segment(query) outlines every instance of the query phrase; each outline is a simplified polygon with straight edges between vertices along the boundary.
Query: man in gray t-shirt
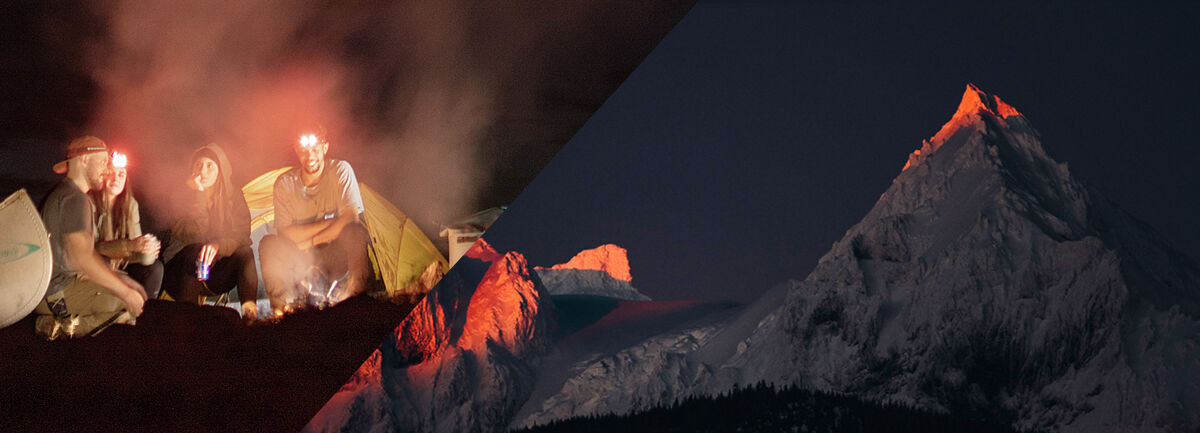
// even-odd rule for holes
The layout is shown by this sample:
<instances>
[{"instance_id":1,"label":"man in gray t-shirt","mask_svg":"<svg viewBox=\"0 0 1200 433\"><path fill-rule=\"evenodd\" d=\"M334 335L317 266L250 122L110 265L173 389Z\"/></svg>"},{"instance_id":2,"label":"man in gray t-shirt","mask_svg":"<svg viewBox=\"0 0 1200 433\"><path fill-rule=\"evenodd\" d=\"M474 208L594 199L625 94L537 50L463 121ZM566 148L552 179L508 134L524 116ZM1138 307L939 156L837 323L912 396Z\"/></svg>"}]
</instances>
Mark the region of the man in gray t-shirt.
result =
<instances>
[{"instance_id":1,"label":"man in gray t-shirt","mask_svg":"<svg viewBox=\"0 0 1200 433\"><path fill-rule=\"evenodd\" d=\"M108 146L96 137L86 136L72 141L67 148L68 159L55 165L54 172L67 175L49 194L42 206L42 219L49 234L54 263L50 284L44 299L34 311L38 316L35 330L44 337L52 339L62 335L71 336L94 335L112 323L131 323L134 317L140 315L147 296L141 285L126 275L113 272L94 249L94 205L85 193L101 186L102 178L109 165Z\"/></svg>"},{"instance_id":2,"label":"man in gray t-shirt","mask_svg":"<svg viewBox=\"0 0 1200 433\"><path fill-rule=\"evenodd\" d=\"M47 197L41 209L43 222L50 237L50 241L53 258L53 269L49 287L46 294L53 295L60 292L81 275L80 269L67 252L66 235L74 233L87 234L94 234L94 226L92 220L95 210L94 205L87 195L68 178L63 178Z\"/></svg>"},{"instance_id":3,"label":"man in gray t-shirt","mask_svg":"<svg viewBox=\"0 0 1200 433\"><path fill-rule=\"evenodd\" d=\"M300 301L307 295L296 288L315 268L320 270L326 281L344 280L344 287L335 290L334 301L362 292L370 273L367 251L369 235L360 220L364 210L360 190L353 170L347 162L325 158L329 144L322 134L305 134L293 147L299 161L299 166L279 176L273 186L273 196L276 235L265 236L260 244L264 286L276 314L280 314L289 303Z\"/></svg>"}]
</instances>

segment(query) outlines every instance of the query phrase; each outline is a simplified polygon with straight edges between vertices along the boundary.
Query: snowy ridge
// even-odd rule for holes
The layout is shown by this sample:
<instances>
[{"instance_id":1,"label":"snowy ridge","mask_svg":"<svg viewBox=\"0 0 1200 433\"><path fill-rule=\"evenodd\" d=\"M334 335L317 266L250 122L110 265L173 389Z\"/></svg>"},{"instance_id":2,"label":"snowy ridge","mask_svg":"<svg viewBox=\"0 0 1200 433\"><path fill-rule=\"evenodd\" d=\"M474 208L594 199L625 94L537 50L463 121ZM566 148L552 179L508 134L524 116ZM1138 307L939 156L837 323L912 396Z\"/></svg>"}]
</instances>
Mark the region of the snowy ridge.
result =
<instances>
[{"instance_id":1,"label":"snowy ridge","mask_svg":"<svg viewBox=\"0 0 1200 433\"><path fill-rule=\"evenodd\" d=\"M627 300L650 300L650 298L639 291L628 281L618 279L603 271L584 269L558 269L536 268L536 272L551 295L590 295L608 297Z\"/></svg>"},{"instance_id":2,"label":"snowy ridge","mask_svg":"<svg viewBox=\"0 0 1200 433\"><path fill-rule=\"evenodd\" d=\"M805 280L788 286L783 303L759 301L730 323L663 334L620 353L591 362L583 374L541 404L539 413L520 421L525 425L592 413L623 412L648 403L667 402L692 393L721 391L734 383L751 384L760 380L804 385L873 399L901 401L925 408L1013 423L1017 428L1059 431L1195 431L1200 419L1200 271L1150 229L1072 179L1066 167L1046 156L1037 134L1017 110L969 85L958 110L949 122L914 155L874 208L829 251ZM784 296L775 290L764 298Z\"/></svg>"},{"instance_id":3,"label":"snowy ridge","mask_svg":"<svg viewBox=\"0 0 1200 433\"><path fill-rule=\"evenodd\" d=\"M560 392L541 402L529 402L538 406L530 415L514 421L513 428L529 427L586 414L612 413L625 414L651 408L662 403L664 396L670 396L668 402L703 391L713 373L708 366L692 360L689 355L710 339L718 328L712 325L662 334L611 355L583 361L576 365L576 374L563 384Z\"/></svg>"},{"instance_id":4,"label":"snowy ridge","mask_svg":"<svg viewBox=\"0 0 1200 433\"><path fill-rule=\"evenodd\" d=\"M571 368L576 374L563 383L559 392L547 398L528 402L520 417L513 422L513 428L529 427L583 415L612 413L625 414L673 402L692 395L713 394L730 389L743 379L740 367L720 366L725 360L746 355L754 331L775 320L775 313L788 291L800 283L793 281L774 287L753 304L732 310L732 314L709 314L611 354L583 359ZM756 356L752 358L768 363L782 356ZM781 345L763 345L777 348L785 355L789 349ZM756 355L769 355L760 349Z\"/></svg>"},{"instance_id":5,"label":"snowy ridge","mask_svg":"<svg viewBox=\"0 0 1200 433\"><path fill-rule=\"evenodd\" d=\"M534 268L551 295L585 295L600 296L628 300L650 300L650 298L637 290L633 285L626 249L613 244L606 244L598 247L581 251L565 263L555 265L549 268L539 267Z\"/></svg>"}]
</instances>

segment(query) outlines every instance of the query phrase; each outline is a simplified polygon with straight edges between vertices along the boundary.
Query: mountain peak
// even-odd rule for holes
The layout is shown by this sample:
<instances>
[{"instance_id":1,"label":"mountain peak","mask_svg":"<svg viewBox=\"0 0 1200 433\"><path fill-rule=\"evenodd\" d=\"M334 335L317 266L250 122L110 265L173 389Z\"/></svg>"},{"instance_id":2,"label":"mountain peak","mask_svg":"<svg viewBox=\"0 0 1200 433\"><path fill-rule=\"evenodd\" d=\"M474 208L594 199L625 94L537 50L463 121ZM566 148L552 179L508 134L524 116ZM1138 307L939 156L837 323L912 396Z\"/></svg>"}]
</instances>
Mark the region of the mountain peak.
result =
<instances>
[{"instance_id":1,"label":"mountain peak","mask_svg":"<svg viewBox=\"0 0 1200 433\"><path fill-rule=\"evenodd\" d=\"M480 237L468 250L465 254L465 256L487 262L495 262L500 260L504 255L495 250L487 241Z\"/></svg>"},{"instance_id":2,"label":"mountain peak","mask_svg":"<svg viewBox=\"0 0 1200 433\"><path fill-rule=\"evenodd\" d=\"M959 106L954 116L956 117L985 112L1005 118L1012 116L1019 116L1023 114L1010 105L1004 102L997 96L984 92L973 84L968 83Z\"/></svg>"},{"instance_id":3,"label":"mountain peak","mask_svg":"<svg viewBox=\"0 0 1200 433\"><path fill-rule=\"evenodd\" d=\"M626 249L613 244L606 244L595 248L581 251L566 263L555 265L548 269L564 269L597 270L607 273L616 279L628 282L632 281Z\"/></svg>"},{"instance_id":4,"label":"mountain peak","mask_svg":"<svg viewBox=\"0 0 1200 433\"><path fill-rule=\"evenodd\" d=\"M986 117L990 117L1002 121L1013 116L1023 116L1017 109L1001 100L998 96L984 92L973 84L968 83L956 111L949 121L931 138L923 143L922 148L916 150L911 153L902 171L918 164L935 151L960 129L970 126Z\"/></svg>"}]
</instances>

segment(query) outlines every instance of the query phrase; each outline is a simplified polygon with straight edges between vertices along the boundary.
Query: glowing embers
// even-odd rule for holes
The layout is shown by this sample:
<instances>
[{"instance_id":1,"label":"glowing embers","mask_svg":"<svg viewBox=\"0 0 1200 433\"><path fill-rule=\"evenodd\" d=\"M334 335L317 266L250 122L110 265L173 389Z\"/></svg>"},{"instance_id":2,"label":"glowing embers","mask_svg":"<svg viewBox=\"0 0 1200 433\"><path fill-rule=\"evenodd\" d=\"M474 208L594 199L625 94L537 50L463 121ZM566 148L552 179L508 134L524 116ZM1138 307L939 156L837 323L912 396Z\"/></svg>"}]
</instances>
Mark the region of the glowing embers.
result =
<instances>
[{"instance_id":1,"label":"glowing embers","mask_svg":"<svg viewBox=\"0 0 1200 433\"><path fill-rule=\"evenodd\" d=\"M55 340L61 338L70 339L75 337L76 331L80 323L80 318L76 314L65 318L58 319L52 316L39 316L35 324L36 327L49 329L40 332L46 336L47 340Z\"/></svg>"},{"instance_id":2,"label":"glowing embers","mask_svg":"<svg viewBox=\"0 0 1200 433\"><path fill-rule=\"evenodd\" d=\"M349 278L349 271L337 278L331 278L327 275L317 266L311 266L303 276L298 279L293 289L292 296L282 308L278 308L273 311L275 318L299 310L321 310L335 305L343 300L348 295L344 289Z\"/></svg>"}]
</instances>

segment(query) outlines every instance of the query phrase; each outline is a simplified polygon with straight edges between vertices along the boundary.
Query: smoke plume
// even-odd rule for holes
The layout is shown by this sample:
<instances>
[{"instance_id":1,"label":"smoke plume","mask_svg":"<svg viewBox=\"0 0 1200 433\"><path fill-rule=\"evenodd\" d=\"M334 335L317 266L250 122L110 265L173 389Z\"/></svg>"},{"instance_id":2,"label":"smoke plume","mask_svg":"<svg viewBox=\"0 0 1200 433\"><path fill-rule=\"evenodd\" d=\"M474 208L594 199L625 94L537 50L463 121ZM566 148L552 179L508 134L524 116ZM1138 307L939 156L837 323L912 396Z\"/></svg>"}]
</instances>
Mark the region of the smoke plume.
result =
<instances>
[{"instance_id":1,"label":"smoke plume","mask_svg":"<svg viewBox=\"0 0 1200 433\"><path fill-rule=\"evenodd\" d=\"M331 2L312 0L179 0L157 1L116 0L90 5L103 30L92 36L85 65L99 92L89 131L131 152L131 178L149 209L181 186L191 150L212 141L223 146L233 162L233 179L241 184L270 169L296 164L290 147L300 131L317 124L326 127L331 143L329 156L350 161L360 180L377 190L429 231L433 222L451 222L480 208L510 201L686 10L686 4L643 6L639 1L598 6L585 2L501 2L489 5L466 1L371 1Z\"/></svg>"}]
</instances>

